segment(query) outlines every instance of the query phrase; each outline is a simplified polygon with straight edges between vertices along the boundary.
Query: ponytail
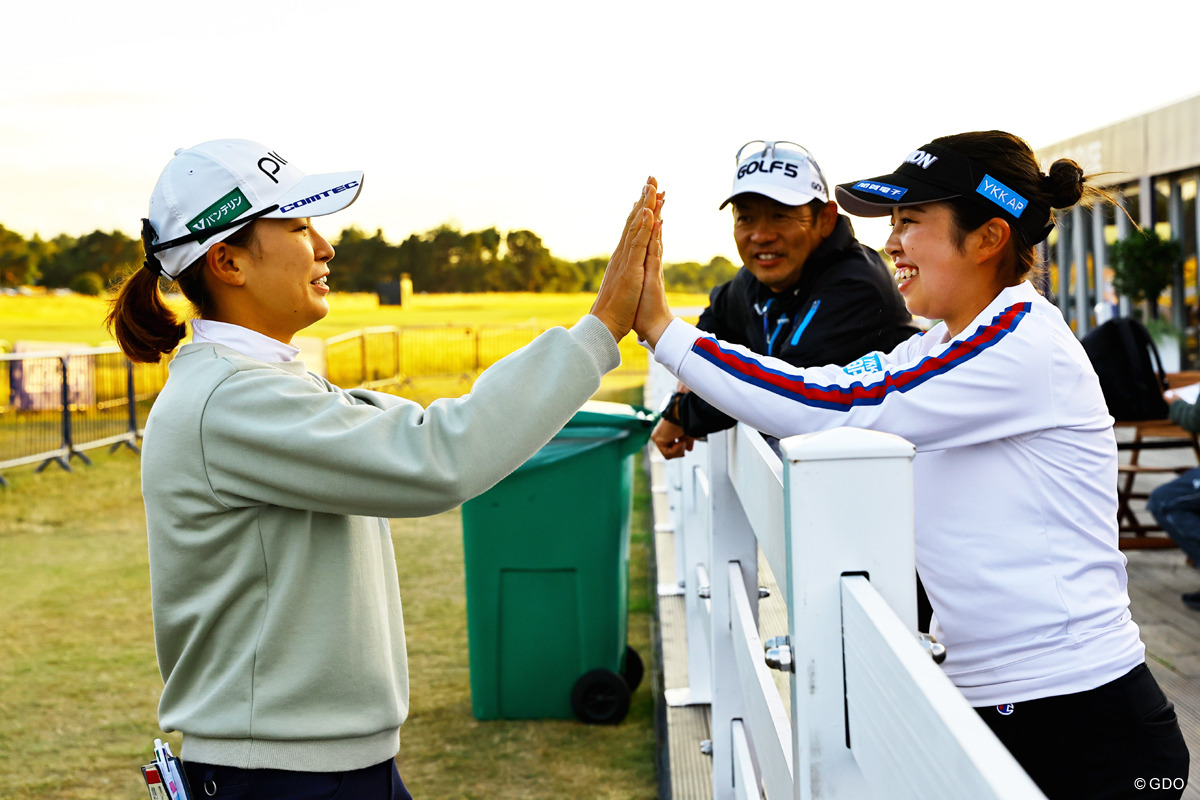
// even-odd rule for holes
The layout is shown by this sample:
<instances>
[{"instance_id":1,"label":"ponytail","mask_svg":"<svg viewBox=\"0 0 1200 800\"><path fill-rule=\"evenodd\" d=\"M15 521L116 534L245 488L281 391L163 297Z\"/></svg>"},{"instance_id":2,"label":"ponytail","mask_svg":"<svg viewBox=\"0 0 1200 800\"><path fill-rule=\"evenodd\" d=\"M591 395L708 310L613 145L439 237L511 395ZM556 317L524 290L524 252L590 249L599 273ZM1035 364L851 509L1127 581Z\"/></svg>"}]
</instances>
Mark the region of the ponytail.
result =
<instances>
[{"instance_id":1,"label":"ponytail","mask_svg":"<svg viewBox=\"0 0 1200 800\"><path fill-rule=\"evenodd\" d=\"M145 268L138 268L124 279L115 298L111 300L106 323L125 355L132 361L144 363L158 363L163 355L171 353L187 335L187 327L166 303L159 287L159 276Z\"/></svg>"},{"instance_id":2,"label":"ponytail","mask_svg":"<svg viewBox=\"0 0 1200 800\"><path fill-rule=\"evenodd\" d=\"M1055 161L1041 181L1043 189L1052 208L1065 209L1074 206L1086 195L1086 177L1081 167L1074 160L1063 158Z\"/></svg>"},{"instance_id":3,"label":"ponytail","mask_svg":"<svg viewBox=\"0 0 1200 800\"><path fill-rule=\"evenodd\" d=\"M149 258L146 265L127 275L110 304L106 325L127 357L136 362L158 363L164 354L171 354L187 334L187 326L168 305L160 289L160 276L150 265ZM207 255L202 255L177 276L174 282L200 318L210 317L216 310L204 278ZM258 246L256 221L252 221L225 238L225 243L244 248ZM153 263L161 270L156 258Z\"/></svg>"}]
</instances>

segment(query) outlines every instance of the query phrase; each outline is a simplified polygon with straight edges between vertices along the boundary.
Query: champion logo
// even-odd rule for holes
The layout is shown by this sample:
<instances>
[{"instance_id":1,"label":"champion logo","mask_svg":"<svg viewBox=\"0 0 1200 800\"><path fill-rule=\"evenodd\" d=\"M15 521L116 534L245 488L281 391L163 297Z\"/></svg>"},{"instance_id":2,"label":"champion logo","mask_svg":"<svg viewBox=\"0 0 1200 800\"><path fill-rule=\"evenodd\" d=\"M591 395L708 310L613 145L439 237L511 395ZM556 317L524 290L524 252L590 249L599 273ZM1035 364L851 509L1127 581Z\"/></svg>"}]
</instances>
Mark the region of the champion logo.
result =
<instances>
[{"instance_id":1,"label":"champion logo","mask_svg":"<svg viewBox=\"0 0 1200 800\"><path fill-rule=\"evenodd\" d=\"M915 150L906 157L905 162L919 166L923 169L927 169L938 160L938 157L930 154L922 150Z\"/></svg>"},{"instance_id":2,"label":"champion logo","mask_svg":"<svg viewBox=\"0 0 1200 800\"><path fill-rule=\"evenodd\" d=\"M996 709L999 714L1003 716L1007 716L1012 715L1015 709L1015 704L1011 703L997 705Z\"/></svg>"}]
</instances>

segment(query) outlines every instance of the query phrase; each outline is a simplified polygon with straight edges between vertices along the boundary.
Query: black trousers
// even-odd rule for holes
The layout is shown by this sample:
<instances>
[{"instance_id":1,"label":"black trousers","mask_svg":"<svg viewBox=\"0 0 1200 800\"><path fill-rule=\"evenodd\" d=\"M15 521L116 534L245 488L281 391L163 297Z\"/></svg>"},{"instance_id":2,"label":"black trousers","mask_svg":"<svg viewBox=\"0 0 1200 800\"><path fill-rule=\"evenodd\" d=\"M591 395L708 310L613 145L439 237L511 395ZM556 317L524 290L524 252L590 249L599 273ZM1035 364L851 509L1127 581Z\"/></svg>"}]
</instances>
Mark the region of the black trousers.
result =
<instances>
[{"instance_id":1,"label":"black trousers","mask_svg":"<svg viewBox=\"0 0 1200 800\"><path fill-rule=\"evenodd\" d=\"M1115 800L1129 798L1180 798L1188 778L1189 754L1172 705L1166 698L1144 663L1114 681L1089 691L993 707L975 709L1050 800Z\"/></svg>"},{"instance_id":2,"label":"black trousers","mask_svg":"<svg viewBox=\"0 0 1200 800\"><path fill-rule=\"evenodd\" d=\"M193 800L205 800L210 797L229 800L413 800L400 777L394 759L374 766L347 772L331 773L298 772L273 769L249 769L184 762L185 769Z\"/></svg>"}]
</instances>

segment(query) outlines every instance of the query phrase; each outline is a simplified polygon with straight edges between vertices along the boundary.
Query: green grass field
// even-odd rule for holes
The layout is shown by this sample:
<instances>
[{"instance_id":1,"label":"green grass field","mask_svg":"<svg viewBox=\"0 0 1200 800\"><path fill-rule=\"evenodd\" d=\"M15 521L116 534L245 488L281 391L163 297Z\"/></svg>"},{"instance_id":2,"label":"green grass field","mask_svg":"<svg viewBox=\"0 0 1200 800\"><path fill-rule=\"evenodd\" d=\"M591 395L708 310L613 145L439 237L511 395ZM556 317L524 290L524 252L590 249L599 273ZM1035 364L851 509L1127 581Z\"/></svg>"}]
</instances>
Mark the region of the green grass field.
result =
<instances>
[{"instance_id":1,"label":"green grass field","mask_svg":"<svg viewBox=\"0 0 1200 800\"><path fill-rule=\"evenodd\" d=\"M414 295L410 304L403 307L379 305L374 295L333 293L330 297L331 312L327 318L305 330L302 335L326 338L353 330L377 326L506 325L554 326L573 323L590 308L594 296L589 293L562 294L513 293ZM27 340L82 343L90 345L108 344L111 338L102 323L108 307L103 299L70 294L66 296L0 296L0 340L11 342ZM672 308L702 307L708 303L705 295L669 295Z\"/></svg>"},{"instance_id":2,"label":"green grass field","mask_svg":"<svg viewBox=\"0 0 1200 800\"><path fill-rule=\"evenodd\" d=\"M589 310L594 296L588 293L562 294L512 293L415 295L406 307L380 306L374 294L331 294L329 317L301 332L305 338L326 339L352 331L381 327L426 329L459 326L470 329L464 340L464 358L473 361L476 337L486 343L492 334L487 327L542 329L559 325L571 325ZM68 296L0 296L0 353L17 341L95 345L112 344L103 322L108 307L103 299L72 295ZM621 390L640 384L647 367L647 352L631 334L621 341L622 367L605 379L606 390ZM440 379L397 390L423 404L443 394L460 394L470 390L470 381ZM673 294L668 297L673 308L694 321L695 311L708 303L705 295ZM518 347L522 337L497 331L502 350L483 353L485 366L504 353L510 340ZM423 330L410 332L411 340L437 338L433 331ZM342 379L331 370L328 376L336 382ZM446 359L446 352L439 349L437 359ZM186 302L179 301L180 313L184 313Z\"/></svg>"}]
</instances>

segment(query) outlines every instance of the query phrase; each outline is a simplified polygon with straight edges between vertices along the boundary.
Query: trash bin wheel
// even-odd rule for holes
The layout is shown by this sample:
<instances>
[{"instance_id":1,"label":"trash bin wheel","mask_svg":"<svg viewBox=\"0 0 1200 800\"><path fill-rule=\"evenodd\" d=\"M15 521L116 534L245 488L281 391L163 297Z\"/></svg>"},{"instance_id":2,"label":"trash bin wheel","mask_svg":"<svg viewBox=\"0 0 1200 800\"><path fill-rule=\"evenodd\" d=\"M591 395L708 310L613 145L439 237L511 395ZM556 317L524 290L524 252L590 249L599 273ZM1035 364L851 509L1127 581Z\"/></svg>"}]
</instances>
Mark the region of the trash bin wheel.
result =
<instances>
[{"instance_id":1,"label":"trash bin wheel","mask_svg":"<svg viewBox=\"0 0 1200 800\"><path fill-rule=\"evenodd\" d=\"M627 645L626 650L624 667L621 673L628 687L631 694L636 691L644 676L644 665L642 659L635 649Z\"/></svg>"},{"instance_id":2,"label":"trash bin wheel","mask_svg":"<svg viewBox=\"0 0 1200 800\"><path fill-rule=\"evenodd\" d=\"M571 695L571 704L576 717L586 724L619 724L626 716L630 708L631 693L629 687L621 676L607 669L596 669L586 673L575 682Z\"/></svg>"}]
</instances>

